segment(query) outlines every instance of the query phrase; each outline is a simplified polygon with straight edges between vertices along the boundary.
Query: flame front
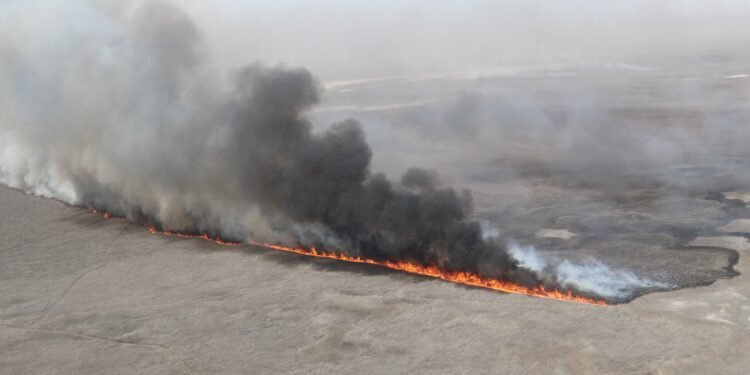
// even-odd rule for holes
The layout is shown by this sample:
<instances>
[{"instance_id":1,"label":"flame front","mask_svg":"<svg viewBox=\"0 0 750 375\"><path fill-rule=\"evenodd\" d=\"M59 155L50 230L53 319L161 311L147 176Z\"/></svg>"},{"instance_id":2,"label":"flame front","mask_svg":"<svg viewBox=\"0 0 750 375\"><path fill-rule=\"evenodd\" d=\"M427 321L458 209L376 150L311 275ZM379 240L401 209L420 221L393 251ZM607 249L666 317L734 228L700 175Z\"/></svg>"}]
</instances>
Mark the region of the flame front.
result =
<instances>
[{"instance_id":1,"label":"flame front","mask_svg":"<svg viewBox=\"0 0 750 375\"><path fill-rule=\"evenodd\" d=\"M408 273L435 278L455 283L494 290L503 292L557 300L603 306L609 305L604 300L575 295L569 291L565 292L554 289L547 290L542 284L531 288L511 282L488 278L470 272L458 271L446 271L433 266L428 266L406 261L381 261L345 255L338 252L322 251L315 248L292 247L253 241L245 243L228 241L218 238L212 238L207 234L195 235L169 231L161 231L155 227L146 225L150 233L183 238L198 238L227 246L234 246L246 244L274 250L288 252L313 257L331 259L345 262L376 265ZM110 218L109 213L93 209L93 213L100 214L105 218Z\"/></svg>"},{"instance_id":2,"label":"flame front","mask_svg":"<svg viewBox=\"0 0 750 375\"><path fill-rule=\"evenodd\" d=\"M322 251L312 248L291 247L250 241L249 244L276 250L294 253L303 255L355 263L371 264L386 267L391 269L424 276L432 277L455 283L478 287L515 294L519 294L543 298L597 305L603 306L607 305L606 301L575 295L570 292L564 292L554 289L548 290L542 285L531 288L510 282L487 278L473 273L461 271L446 271L433 266L427 266L415 263L403 261L396 262L390 261L380 261L344 255L339 253Z\"/></svg>"}]
</instances>

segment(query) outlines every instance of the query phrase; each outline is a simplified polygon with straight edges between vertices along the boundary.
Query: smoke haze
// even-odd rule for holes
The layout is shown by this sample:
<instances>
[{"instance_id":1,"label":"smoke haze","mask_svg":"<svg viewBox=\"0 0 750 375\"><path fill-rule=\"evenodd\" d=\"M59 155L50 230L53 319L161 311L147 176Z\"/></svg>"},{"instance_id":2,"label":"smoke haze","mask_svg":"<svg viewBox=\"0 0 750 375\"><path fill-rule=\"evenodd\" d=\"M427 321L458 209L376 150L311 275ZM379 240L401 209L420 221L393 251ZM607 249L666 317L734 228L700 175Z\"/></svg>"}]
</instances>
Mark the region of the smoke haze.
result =
<instances>
[{"instance_id":1,"label":"smoke haze","mask_svg":"<svg viewBox=\"0 0 750 375\"><path fill-rule=\"evenodd\" d=\"M554 274L560 283L570 285L580 290L609 298L624 298L641 289L670 288L671 286L663 283L641 278L629 271L612 269L606 265L592 258L585 259L580 265L565 259L544 258L533 246L524 246L512 240L508 248L510 255L519 262L519 266L537 273L542 277L546 274Z\"/></svg>"},{"instance_id":2,"label":"smoke haze","mask_svg":"<svg viewBox=\"0 0 750 375\"><path fill-rule=\"evenodd\" d=\"M536 196L528 177L550 180L555 187L596 191L598 201L568 207L558 222L599 237L610 236L623 223L577 215L620 209L617 203L633 189L661 188L648 202L656 209L648 221L633 220L628 231L664 231L666 220L687 211L680 198L748 184L740 166L726 164L714 180L679 166L687 160L710 160L720 150L743 156L745 128L732 125L748 119L746 78L716 71L738 96L727 96L724 86L696 79L685 71L653 86L651 74L678 58L702 64L730 58L743 62L747 52L733 47L750 36L739 18L726 16L750 11L746 5L729 1L705 15L705 3L617 2L608 5L576 0L577 7L548 7L516 2L471 2L467 5L436 5L415 1L377 6L334 1L325 12L310 4L187 1L180 5L164 1L71 1L62 4L51 1L7 1L0 5L0 182L27 192L105 211L164 229L236 239L327 246L375 260L406 260L535 286L541 284L614 298L627 298L639 290L671 288L672 284L640 277L589 258L578 262L540 255L509 240L549 225L549 219L487 213L464 186L482 189L484 183L502 181L526 198L492 203L526 213ZM663 105L677 101L684 112L629 113L625 107L623 86L639 73L638 95ZM709 113L692 129L683 126L697 93L733 110L731 125L723 113ZM635 130L643 116L652 115L659 127ZM498 83L499 78L519 75L539 79ZM499 230L480 224L478 216L493 219ZM297 64L312 68L325 83ZM278 60L294 65L273 65Z\"/></svg>"},{"instance_id":3,"label":"smoke haze","mask_svg":"<svg viewBox=\"0 0 750 375\"><path fill-rule=\"evenodd\" d=\"M20 51L3 70L6 121L3 125L2 181L30 193L57 198L73 204L102 209L138 222L148 222L168 230L209 233L214 236L271 241L282 239L307 244L338 245L355 255L378 260L408 260L452 270L460 269L529 284L537 280L517 268L499 244L483 240L478 222L466 221L471 209L471 194L440 187L436 172L414 168L406 172L400 186L368 170L372 153L358 122L346 119L317 134L303 114L318 101L318 83L308 71L299 68L267 67L257 63L234 71L228 88L212 80L203 68L199 33L187 15L166 2L147 2L114 14L81 4L69 18L92 17L93 30L74 30L72 45L59 47L54 65Z\"/></svg>"},{"instance_id":4,"label":"smoke haze","mask_svg":"<svg viewBox=\"0 0 750 375\"><path fill-rule=\"evenodd\" d=\"M749 53L741 47L750 37L746 22L750 7L746 2L738 0L666 0L615 0L611 1L573 0L552 3L543 1L481 0L454 2L438 2L422 0L390 0L374 2L354 2L335 0L308 2L285 0L271 2L226 0L212 1L186 1L186 7L202 26L220 64L233 67L262 56L270 61L292 61L305 66L327 80L346 80L389 76L443 74L447 72L473 72L502 67L545 67L565 65L627 65L636 67L646 62L694 60L708 55L747 59Z\"/></svg>"}]
</instances>

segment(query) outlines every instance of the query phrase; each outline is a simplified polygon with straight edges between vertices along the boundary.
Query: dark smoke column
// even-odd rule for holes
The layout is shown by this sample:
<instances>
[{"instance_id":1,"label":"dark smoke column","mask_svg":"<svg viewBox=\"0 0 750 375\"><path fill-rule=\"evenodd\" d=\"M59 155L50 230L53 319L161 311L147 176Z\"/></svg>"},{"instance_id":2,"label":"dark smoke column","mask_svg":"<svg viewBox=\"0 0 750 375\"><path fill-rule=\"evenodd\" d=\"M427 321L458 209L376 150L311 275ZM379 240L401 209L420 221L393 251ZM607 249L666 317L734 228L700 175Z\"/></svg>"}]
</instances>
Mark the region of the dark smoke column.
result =
<instances>
[{"instance_id":1,"label":"dark smoke column","mask_svg":"<svg viewBox=\"0 0 750 375\"><path fill-rule=\"evenodd\" d=\"M343 250L352 255L377 260L408 261L437 266L445 270L462 270L530 285L539 285L539 280L519 268L500 243L483 239L479 222L466 220L471 211L471 194L467 191L457 192L450 188L440 187L437 172L416 168L409 169L398 184L392 183L382 174L370 174L369 167L372 152L357 121L351 119L335 124L323 134L313 134L303 112L318 101L318 90L314 78L304 69L267 68L254 65L244 69L237 76L231 142L226 149L226 157L240 175L247 194L269 213L281 213L293 221L322 223L344 242Z\"/></svg>"},{"instance_id":2,"label":"dark smoke column","mask_svg":"<svg viewBox=\"0 0 750 375\"><path fill-rule=\"evenodd\" d=\"M94 6L84 1L77 7L54 7L66 43L50 42L45 28L29 30L29 39L38 39L38 43L14 43L0 37L0 112L6 120L0 123L0 182L34 194L60 199L72 204L95 208L174 232L199 233L233 239L335 247L352 255L380 261L407 261L451 271L460 270L535 287L541 281L519 267L497 239L484 240L478 223L468 219L471 211L471 194L439 186L437 173L417 168L409 169L398 184L379 174L371 174L369 169L372 152L357 121L346 120L317 135L303 114L319 101L319 86L307 70L254 64L233 72L229 85L213 76L199 30L187 13L164 1L135 1L116 6ZM33 19L37 12L20 12Z\"/></svg>"}]
</instances>

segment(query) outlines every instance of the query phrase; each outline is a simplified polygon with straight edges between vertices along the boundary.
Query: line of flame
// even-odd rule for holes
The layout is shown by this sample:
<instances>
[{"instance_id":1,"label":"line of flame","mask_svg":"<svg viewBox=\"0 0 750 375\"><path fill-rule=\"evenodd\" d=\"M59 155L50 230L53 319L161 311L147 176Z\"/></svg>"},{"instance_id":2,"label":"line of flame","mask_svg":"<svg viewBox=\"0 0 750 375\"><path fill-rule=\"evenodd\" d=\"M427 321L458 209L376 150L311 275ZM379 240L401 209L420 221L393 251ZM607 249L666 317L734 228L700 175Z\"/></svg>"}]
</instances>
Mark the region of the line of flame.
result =
<instances>
[{"instance_id":1,"label":"line of flame","mask_svg":"<svg viewBox=\"0 0 750 375\"><path fill-rule=\"evenodd\" d=\"M354 257L333 252L320 251L315 248L290 247L286 246L250 241L249 244L266 248L314 257L338 260L347 262L377 265L391 269L413 274L431 277L455 283L484 288L504 292L565 301L582 303L602 306L607 305L607 301L575 295L570 291L564 292L554 289L548 290L542 285L530 288L510 282L487 278L473 273L462 271L446 271L433 266L427 266L415 263L403 261L396 262L390 261L379 261L358 257Z\"/></svg>"},{"instance_id":2,"label":"line of flame","mask_svg":"<svg viewBox=\"0 0 750 375\"><path fill-rule=\"evenodd\" d=\"M345 255L338 252L323 251L313 248L292 247L253 241L249 241L245 243L228 241L211 237L207 234L195 235L169 231L161 231L153 226L145 225L150 233L183 238L197 238L227 246L236 246L246 244L281 251L319 258L324 258L353 263L370 264L408 273L435 278L455 283L494 290L509 293L556 300L602 306L609 305L604 300L575 295L569 291L565 292L554 289L547 289L542 285L534 287L528 287L506 281L487 278L470 272L458 271L446 271L433 266L427 266L411 262L403 261L396 262L390 261L381 261ZM110 217L109 213L92 209L93 213L102 215L105 219Z\"/></svg>"}]
</instances>

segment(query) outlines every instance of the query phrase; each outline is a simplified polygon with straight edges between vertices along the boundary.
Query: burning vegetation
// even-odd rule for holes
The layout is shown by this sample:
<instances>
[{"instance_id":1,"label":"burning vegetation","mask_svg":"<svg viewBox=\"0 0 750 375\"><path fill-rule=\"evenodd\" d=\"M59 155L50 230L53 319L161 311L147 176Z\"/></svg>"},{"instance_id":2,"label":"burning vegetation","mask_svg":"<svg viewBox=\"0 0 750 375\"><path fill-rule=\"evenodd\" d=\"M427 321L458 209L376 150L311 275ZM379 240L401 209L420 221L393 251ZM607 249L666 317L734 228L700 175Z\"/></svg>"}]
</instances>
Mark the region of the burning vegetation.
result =
<instances>
[{"instance_id":1,"label":"burning vegetation","mask_svg":"<svg viewBox=\"0 0 750 375\"><path fill-rule=\"evenodd\" d=\"M251 241L250 244L281 251L290 252L303 255L337 260L347 262L377 265L408 273L431 277L455 283L489 289L503 292L573 302L605 306L608 303L604 300L575 295L571 291L563 292L556 289L547 289L542 285L528 287L511 282L486 278L471 272L461 271L444 271L435 266L426 266L406 261L398 262L386 261L382 262L356 257L351 257L338 252L320 251L314 248L291 247L261 243Z\"/></svg>"},{"instance_id":2,"label":"burning vegetation","mask_svg":"<svg viewBox=\"0 0 750 375\"><path fill-rule=\"evenodd\" d=\"M222 246L233 246L248 245L307 256L346 262L372 265L384 267L398 271L423 276L435 278L459 284L488 289L508 293L524 295L535 297L602 306L608 305L606 300L573 294L570 290L564 292L557 289L548 289L543 285L529 287L507 281L486 278L474 273L462 271L448 271L442 270L435 266L423 265L407 261L377 261L360 257L347 256L343 251L332 251L320 250L313 247L308 248L299 246L293 247L254 241L237 242L211 237L207 234L189 234L164 230L159 230L156 226L146 225L147 230L151 233L182 238L199 238ZM92 209L92 213L100 215L106 220L112 216L107 212L102 212L96 209Z\"/></svg>"},{"instance_id":3,"label":"burning vegetation","mask_svg":"<svg viewBox=\"0 0 750 375\"><path fill-rule=\"evenodd\" d=\"M75 41L59 51L58 64L43 76L55 77L7 94L22 102L33 96L45 97L45 116L30 116L28 122L11 122L0 129L5 158L0 160L0 181L33 194L57 198L71 204L93 208L138 223L149 223L154 231L181 236L196 236L226 244L221 238L311 256L371 264L480 287L535 296L599 304L603 302L574 295L575 287L558 280L554 274L540 274L520 266L499 238L484 238L480 224L472 218L472 193L441 186L436 171L410 167L398 183L370 170L372 153L359 122L349 118L316 133L305 113L320 100L317 80L305 69L253 64L233 72L228 86L206 78L211 70L204 63L199 32L187 14L164 2L143 2L125 14L96 13L102 24L125 26L80 31L69 36ZM0 83L6 73L37 78L36 64L24 63L13 69L0 69ZM7 110L10 118L26 118L22 106L0 106L0 110ZM276 243L305 245L287 248Z\"/></svg>"}]
</instances>

